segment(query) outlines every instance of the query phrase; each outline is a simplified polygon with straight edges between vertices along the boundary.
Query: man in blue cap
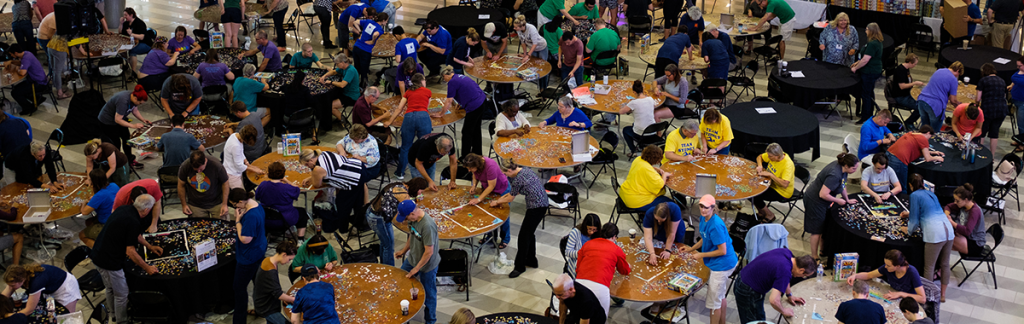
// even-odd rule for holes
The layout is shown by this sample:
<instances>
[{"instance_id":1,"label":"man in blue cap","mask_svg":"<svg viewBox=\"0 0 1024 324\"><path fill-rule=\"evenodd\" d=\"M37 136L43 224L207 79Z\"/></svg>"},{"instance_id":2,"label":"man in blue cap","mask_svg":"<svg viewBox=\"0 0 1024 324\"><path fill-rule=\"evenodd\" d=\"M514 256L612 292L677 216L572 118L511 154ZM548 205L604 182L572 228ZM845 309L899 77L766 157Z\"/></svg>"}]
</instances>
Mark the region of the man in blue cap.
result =
<instances>
[{"instance_id":1,"label":"man in blue cap","mask_svg":"<svg viewBox=\"0 0 1024 324\"><path fill-rule=\"evenodd\" d=\"M402 264L401 269L408 271L407 278L419 275L419 281L424 285L425 305L424 319L426 324L434 324L436 320L436 304L437 300L436 277L440 256L437 252L436 248L438 244L437 225L431 217L425 217L424 211L418 207L413 200L406 200L399 203L397 221L407 223L412 234L404 247L395 253L395 258L401 258L411 251Z\"/></svg>"},{"instance_id":2,"label":"man in blue cap","mask_svg":"<svg viewBox=\"0 0 1024 324\"><path fill-rule=\"evenodd\" d=\"M311 264L306 264L301 269L301 274L306 283L296 294L292 308L291 323L340 324L340 320L335 309L335 304L334 285L320 281L320 273L317 267Z\"/></svg>"}]
</instances>

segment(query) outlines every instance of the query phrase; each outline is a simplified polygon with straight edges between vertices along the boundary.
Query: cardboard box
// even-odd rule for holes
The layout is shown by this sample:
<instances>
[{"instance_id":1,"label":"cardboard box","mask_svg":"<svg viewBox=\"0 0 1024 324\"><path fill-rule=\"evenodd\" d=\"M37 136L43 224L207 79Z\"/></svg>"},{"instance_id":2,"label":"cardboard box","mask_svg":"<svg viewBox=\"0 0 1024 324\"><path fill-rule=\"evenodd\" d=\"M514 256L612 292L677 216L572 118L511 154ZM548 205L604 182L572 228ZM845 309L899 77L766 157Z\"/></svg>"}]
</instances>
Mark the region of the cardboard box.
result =
<instances>
[{"instance_id":1,"label":"cardboard box","mask_svg":"<svg viewBox=\"0 0 1024 324\"><path fill-rule=\"evenodd\" d=\"M944 20L943 26L950 34L952 38L957 38L967 36L967 23L963 21L963 17L967 15L967 4L960 0L944 0L943 11L942 15Z\"/></svg>"},{"instance_id":2,"label":"cardboard box","mask_svg":"<svg viewBox=\"0 0 1024 324\"><path fill-rule=\"evenodd\" d=\"M669 283L669 289L678 292L685 294L689 294L690 293L701 285L702 281L699 277L686 273L682 273L673 278Z\"/></svg>"},{"instance_id":3,"label":"cardboard box","mask_svg":"<svg viewBox=\"0 0 1024 324\"><path fill-rule=\"evenodd\" d=\"M847 278L856 274L858 269L859 253L835 253L834 276L834 281L843 281Z\"/></svg>"}]
</instances>

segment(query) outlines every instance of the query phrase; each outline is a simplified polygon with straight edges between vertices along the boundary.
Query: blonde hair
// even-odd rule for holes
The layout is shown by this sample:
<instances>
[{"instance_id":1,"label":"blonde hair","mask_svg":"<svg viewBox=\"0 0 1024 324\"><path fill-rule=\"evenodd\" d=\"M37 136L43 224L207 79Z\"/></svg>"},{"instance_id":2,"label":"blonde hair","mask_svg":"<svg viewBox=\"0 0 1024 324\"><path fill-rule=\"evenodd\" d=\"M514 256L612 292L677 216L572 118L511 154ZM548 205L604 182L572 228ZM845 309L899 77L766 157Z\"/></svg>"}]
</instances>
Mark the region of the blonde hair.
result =
<instances>
[{"instance_id":1,"label":"blonde hair","mask_svg":"<svg viewBox=\"0 0 1024 324\"><path fill-rule=\"evenodd\" d=\"M475 316L472 311L467 308L460 308L453 314L449 324L475 324L476 320Z\"/></svg>"},{"instance_id":2,"label":"blonde hair","mask_svg":"<svg viewBox=\"0 0 1024 324\"><path fill-rule=\"evenodd\" d=\"M884 36L881 31L877 23L872 22L865 27L866 37L868 42L873 41L871 40L876 40L880 42L884 42Z\"/></svg>"},{"instance_id":3,"label":"blonde hair","mask_svg":"<svg viewBox=\"0 0 1024 324\"><path fill-rule=\"evenodd\" d=\"M300 163L305 163L318 157L321 153L322 152L318 150L308 149L303 149L299 157L299 158Z\"/></svg>"},{"instance_id":4,"label":"blonde hair","mask_svg":"<svg viewBox=\"0 0 1024 324\"><path fill-rule=\"evenodd\" d=\"M962 74L964 70L964 66L960 61L956 61L949 66L948 69L952 71L956 71L958 73Z\"/></svg>"},{"instance_id":5,"label":"blonde hair","mask_svg":"<svg viewBox=\"0 0 1024 324\"><path fill-rule=\"evenodd\" d=\"M452 66L448 65L445 65L441 68L441 72L439 72L443 75L453 75L454 73L454 69Z\"/></svg>"},{"instance_id":6,"label":"blonde hair","mask_svg":"<svg viewBox=\"0 0 1024 324\"><path fill-rule=\"evenodd\" d=\"M840 20L846 20L848 24L846 29L844 33L847 37L848 36L852 33L849 23L850 22L849 17L845 12L841 12L829 23L829 27L833 28L834 29L838 28L838 24Z\"/></svg>"},{"instance_id":7,"label":"blonde hair","mask_svg":"<svg viewBox=\"0 0 1024 324\"><path fill-rule=\"evenodd\" d=\"M22 283L35 276L35 273L46 271L40 264L29 264L27 265L11 265L4 274L4 282L8 284L21 282Z\"/></svg>"},{"instance_id":8,"label":"blonde hair","mask_svg":"<svg viewBox=\"0 0 1024 324\"><path fill-rule=\"evenodd\" d=\"M914 53L910 53L906 55L905 59L905 63L913 63L918 61L919 60L918 56Z\"/></svg>"},{"instance_id":9,"label":"blonde hair","mask_svg":"<svg viewBox=\"0 0 1024 324\"><path fill-rule=\"evenodd\" d=\"M527 23L526 18L525 16L521 14L517 14L515 18L513 23L515 27L522 27L526 25Z\"/></svg>"},{"instance_id":10,"label":"blonde hair","mask_svg":"<svg viewBox=\"0 0 1024 324\"><path fill-rule=\"evenodd\" d=\"M475 42L479 42L481 40L480 35L475 29L471 27L467 29L467 33L466 35L467 39L471 40Z\"/></svg>"},{"instance_id":11,"label":"blonde hair","mask_svg":"<svg viewBox=\"0 0 1024 324\"><path fill-rule=\"evenodd\" d=\"M101 147L102 142L99 138L95 138L86 142L84 149L84 154L87 156L94 154L98 151L100 150L100 145Z\"/></svg>"},{"instance_id":12,"label":"blonde hair","mask_svg":"<svg viewBox=\"0 0 1024 324\"><path fill-rule=\"evenodd\" d=\"M505 172L519 168L519 166L512 157L508 159L503 159L499 164L500 169L501 167L502 172Z\"/></svg>"}]
</instances>

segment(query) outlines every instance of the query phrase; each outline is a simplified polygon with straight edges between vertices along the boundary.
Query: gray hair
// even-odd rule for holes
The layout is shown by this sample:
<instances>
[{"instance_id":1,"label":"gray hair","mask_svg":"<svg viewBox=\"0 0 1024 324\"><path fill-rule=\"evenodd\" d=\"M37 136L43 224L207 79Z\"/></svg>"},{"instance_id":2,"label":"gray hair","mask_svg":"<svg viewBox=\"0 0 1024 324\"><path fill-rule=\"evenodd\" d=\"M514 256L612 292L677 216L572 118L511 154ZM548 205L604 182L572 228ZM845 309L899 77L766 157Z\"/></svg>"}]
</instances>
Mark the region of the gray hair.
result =
<instances>
[{"instance_id":1,"label":"gray hair","mask_svg":"<svg viewBox=\"0 0 1024 324\"><path fill-rule=\"evenodd\" d=\"M699 129L699 122L695 119L685 119L682 124L681 129L693 132L697 132Z\"/></svg>"},{"instance_id":2,"label":"gray hair","mask_svg":"<svg viewBox=\"0 0 1024 324\"><path fill-rule=\"evenodd\" d=\"M567 273L561 273L556 279L553 285L556 286L561 286L563 289L563 291L569 291L573 286L574 281Z\"/></svg>"},{"instance_id":3,"label":"gray hair","mask_svg":"<svg viewBox=\"0 0 1024 324\"><path fill-rule=\"evenodd\" d=\"M853 285L853 292L859 295L867 295L869 292L870 288L868 284L864 281L860 280L856 280Z\"/></svg>"},{"instance_id":4,"label":"gray hair","mask_svg":"<svg viewBox=\"0 0 1024 324\"><path fill-rule=\"evenodd\" d=\"M380 92L378 88L374 86L369 86L371 87L367 87L362 94L366 97L377 96L381 93Z\"/></svg>"},{"instance_id":5,"label":"gray hair","mask_svg":"<svg viewBox=\"0 0 1024 324\"><path fill-rule=\"evenodd\" d=\"M133 205L136 209L140 211L150 209L154 206L155 202L155 198L151 195L147 194L142 194L136 198Z\"/></svg>"},{"instance_id":6,"label":"gray hair","mask_svg":"<svg viewBox=\"0 0 1024 324\"><path fill-rule=\"evenodd\" d=\"M687 11L688 16L693 20L697 20L701 18L702 16L702 12L700 8L696 6L691 6Z\"/></svg>"},{"instance_id":7,"label":"gray hair","mask_svg":"<svg viewBox=\"0 0 1024 324\"><path fill-rule=\"evenodd\" d=\"M769 155L776 156L784 156L785 153L782 148L778 143L772 143L767 146L766 151Z\"/></svg>"},{"instance_id":8,"label":"gray hair","mask_svg":"<svg viewBox=\"0 0 1024 324\"><path fill-rule=\"evenodd\" d=\"M454 69L453 67L449 65L445 65L440 71L441 75L450 75L454 74Z\"/></svg>"},{"instance_id":9,"label":"gray hair","mask_svg":"<svg viewBox=\"0 0 1024 324\"><path fill-rule=\"evenodd\" d=\"M246 77L252 77L255 73L257 69L255 65L251 64L245 64L243 67L243 75Z\"/></svg>"},{"instance_id":10,"label":"gray hair","mask_svg":"<svg viewBox=\"0 0 1024 324\"><path fill-rule=\"evenodd\" d=\"M33 140L30 144L30 150L32 154L34 154L44 150L45 146L43 142Z\"/></svg>"},{"instance_id":11,"label":"gray hair","mask_svg":"<svg viewBox=\"0 0 1024 324\"><path fill-rule=\"evenodd\" d=\"M558 104L563 105L569 107L573 107L573 102L571 98L563 96L558 99Z\"/></svg>"},{"instance_id":12,"label":"gray hair","mask_svg":"<svg viewBox=\"0 0 1024 324\"><path fill-rule=\"evenodd\" d=\"M268 34L265 32L267 31L259 30L256 34L256 39L259 39L264 40L268 39Z\"/></svg>"},{"instance_id":13,"label":"gray hair","mask_svg":"<svg viewBox=\"0 0 1024 324\"><path fill-rule=\"evenodd\" d=\"M435 140L435 144L438 150L448 152L453 148L453 142L452 138L447 135L444 135L439 137Z\"/></svg>"},{"instance_id":14,"label":"gray hair","mask_svg":"<svg viewBox=\"0 0 1024 324\"><path fill-rule=\"evenodd\" d=\"M335 64L340 63L351 63L347 55L342 52L337 54L332 58Z\"/></svg>"}]
</instances>

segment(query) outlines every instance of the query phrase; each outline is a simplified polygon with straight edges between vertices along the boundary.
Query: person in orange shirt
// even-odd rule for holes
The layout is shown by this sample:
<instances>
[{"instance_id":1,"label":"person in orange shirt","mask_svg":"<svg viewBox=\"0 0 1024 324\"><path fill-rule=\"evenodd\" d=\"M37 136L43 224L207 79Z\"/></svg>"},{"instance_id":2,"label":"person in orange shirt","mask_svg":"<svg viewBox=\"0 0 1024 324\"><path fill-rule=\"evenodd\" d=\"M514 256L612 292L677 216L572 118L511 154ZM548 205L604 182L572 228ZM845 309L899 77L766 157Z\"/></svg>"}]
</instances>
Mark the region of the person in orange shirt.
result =
<instances>
[{"instance_id":1,"label":"person in orange shirt","mask_svg":"<svg viewBox=\"0 0 1024 324\"><path fill-rule=\"evenodd\" d=\"M971 142L980 143L980 135L985 118L984 114L975 103L963 103L956 107L953 113L952 120L953 130L958 138L963 138L967 134L971 134Z\"/></svg>"}]
</instances>

